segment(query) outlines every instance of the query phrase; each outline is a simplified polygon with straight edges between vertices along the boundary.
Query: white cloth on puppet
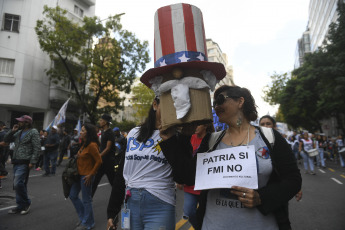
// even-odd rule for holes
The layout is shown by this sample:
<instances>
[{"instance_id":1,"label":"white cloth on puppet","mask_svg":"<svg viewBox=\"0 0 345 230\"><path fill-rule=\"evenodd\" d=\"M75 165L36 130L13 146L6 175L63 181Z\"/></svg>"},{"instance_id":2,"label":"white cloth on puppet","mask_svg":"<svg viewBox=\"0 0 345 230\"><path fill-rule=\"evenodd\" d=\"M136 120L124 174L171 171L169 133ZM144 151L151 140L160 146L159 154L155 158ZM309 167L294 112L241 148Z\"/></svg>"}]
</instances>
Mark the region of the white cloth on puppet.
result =
<instances>
[{"instance_id":1,"label":"white cloth on puppet","mask_svg":"<svg viewBox=\"0 0 345 230\"><path fill-rule=\"evenodd\" d=\"M183 118L188 112L191 106L190 101L189 90L190 88L194 89L198 89L209 88L213 91L215 87L215 85L219 82L211 71L203 70L199 72L203 75L204 80L199 78L190 76L184 77L182 79L170 80L166 82L162 83L163 78L162 76L158 76L150 80L151 85L152 83L151 89L155 92L156 96L160 96L163 93L171 90L171 95L174 102L174 106L176 110L177 119Z\"/></svg>"}]
</instances>

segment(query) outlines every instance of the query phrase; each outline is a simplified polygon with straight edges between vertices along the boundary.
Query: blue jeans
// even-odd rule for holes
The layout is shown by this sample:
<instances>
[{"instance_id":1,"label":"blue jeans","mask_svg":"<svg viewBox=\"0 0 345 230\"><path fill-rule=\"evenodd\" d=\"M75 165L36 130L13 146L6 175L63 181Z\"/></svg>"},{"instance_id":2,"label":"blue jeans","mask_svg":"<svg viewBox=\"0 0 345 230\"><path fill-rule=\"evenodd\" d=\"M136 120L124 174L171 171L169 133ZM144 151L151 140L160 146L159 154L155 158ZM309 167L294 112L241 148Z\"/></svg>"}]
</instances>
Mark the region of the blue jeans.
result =
<instances>
[{"instance_id":1,"label":"blue jeans","mask_svg":"<svg viewBox=\"0 0 345 230\"><path fill-rule=\"evenodd\" d=\"M128 208L130 211L130 230L157 230L161 229L168 230L175 230L175 208L173 205L169 204L154 196L144 189L130 188L131 196L128 200Z\"/></svg>"},{"instance_id":2,"label":"blue jeans","mask_svg":"<svg viewBox=\"0 0 345 230\"><path fill-rule=\"evenodd\" d=\"M303 159L304 165L305 170L308 171L308 164L309 162L310 171L314 171L314 168L313 157L309 157L309 155L303 151L301 151L300 154L301 155Z\"/></svg>"},{"instance_id":3,"label":"blue jeans","mask_svg":"<svg viewBox=\"0 0 345 230\"><path fill-rule=\"evenodd\" d=\"M343 158L341 154L339 152L339 156L340 162L341 167L345 167L344 159ZM338 147L338 151L339 151L344 147L340 147L339 149Z\"/></svg>"},{"instance_id":4,"label":"blue jeans","mask_svg":"<svg viewBox=\"0 0 345 230\"><path fill-rule=\"evenodd\" d=\"M319 155L317 155L317 164L319 167L321 162L321 166L324 167L325 167L324 153L324 149L322 148L317 149L319 150Z\"/></svg>"},{"instance_id":5,"label":"blue jeans","mask_svg":"<svg viewBox=\"0 0 345 230\"><path fill-rule=\"evenodd\" d=\"M17 208L21 210L29 206L30 206L31 202L27 194L27 186L29 175L30 169L29 171L29 166L26 164L15 164L13 167L13 175L14 173L13 182L13 187L16 193L16 198Z\"/></svg>"},{"instance_id":6,"label":"blue jeans","mask_svg":"<svg viewBox=\"0 0 345 230\"><path fill-rule=\"evenodd\" d=\"M92 205L92 183L94 178L92 178L91 184L87 187L84 183L84 177L86 176L81 176L80 180L77 182L73 183L72 187L71 188L69 197L71 200L75 208L82 225L87 227L90 228L94 226L95 224ZM82 193L82 202L79 197L79 192L81 191Z\"/></svg>"},{"instance_id":7,"label":"blue jeans","mask_svg":"<svg viewBox=\"0 0 345 230\"><path fill-rule=\"evenodd\" d=\"M55 174L56 170L57 159L58 155L58 151L54 151L50 152L46 152L44 156L44 167L46 174ZM51 162L51 171L49 167Z\"/></svg>"},{"instance_id":8,"label":"blue jeans","mask_svg":"<svg viewBox=\"0 0 345 230\"><path fill-rule=\"evenodd\" d=\"M199 195L194 194L186 192L184 192L184 205L183 210L184 214L183 215L183 219L188 219L192 226L195 228L197 222L196 217L196 212L197 208L198 200Z\"/></svg>"}]
</instances>

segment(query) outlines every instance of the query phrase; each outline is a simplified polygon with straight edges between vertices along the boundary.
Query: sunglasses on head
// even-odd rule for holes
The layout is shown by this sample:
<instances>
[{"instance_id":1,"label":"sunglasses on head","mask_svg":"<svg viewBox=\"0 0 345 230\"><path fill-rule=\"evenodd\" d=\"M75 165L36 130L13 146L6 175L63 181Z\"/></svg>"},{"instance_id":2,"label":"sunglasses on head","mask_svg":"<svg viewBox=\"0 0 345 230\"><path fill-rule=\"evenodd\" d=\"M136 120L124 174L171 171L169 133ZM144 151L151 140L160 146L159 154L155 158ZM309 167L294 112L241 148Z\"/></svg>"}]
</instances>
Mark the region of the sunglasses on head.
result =
<instances>
[{"instance_id":1,"label":"sunglasses on head","mask_svg":"<svg viewBox=\"0 0 345 230\"><path fill-rule=\"evenodd\" d=\"M213 102L213 107L215 108L217 104L219 106L223 104L224 103L226 98L239 98L235 96L228 96L221 94L219 94L215 100Z\"/></svg>"}]
</instances>

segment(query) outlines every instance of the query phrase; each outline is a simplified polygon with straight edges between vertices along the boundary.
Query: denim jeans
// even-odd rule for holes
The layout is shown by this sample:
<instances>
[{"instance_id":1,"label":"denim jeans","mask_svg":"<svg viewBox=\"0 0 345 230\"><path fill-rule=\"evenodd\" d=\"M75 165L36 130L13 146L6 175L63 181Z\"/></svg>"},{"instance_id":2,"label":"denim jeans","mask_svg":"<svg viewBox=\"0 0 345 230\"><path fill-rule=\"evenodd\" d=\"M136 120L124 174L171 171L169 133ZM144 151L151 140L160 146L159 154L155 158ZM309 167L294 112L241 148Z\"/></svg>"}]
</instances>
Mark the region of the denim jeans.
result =
<instances>
[{"instance_id":1,"label":"denim jeans","mask_svg":"<svg viewBox=\"0 0 345 230\"><path fill-rule=\"evenodd\" d=\"M309 162L310 171L313 171L314 173L314 168L313 157L309 157L309 155L303 151L301 151L300 154L301 155L303 159L304 165L305 170L308 171L308 164Z\"/></svg>"},{"instance_id":2,"label":"denim jeans","mask_svg":"<svg viewBox=\"0 0 345 230\"><path fill-rule=\"evenodd\" d=\"M198 200L199 195L194 194L186 192L184 192L184 203L183 210L184 214L183 215L183 219L188 219L192 226L195 228L197 222L196 219L196 212L197 208Z\"/></svg>"},{"instance_id":3,"label":"denim jeans","mask_svg":"<svg viewBox=\"0 0 345 230\"><path fill-rule=\"evenodd\" d=\"M19 209L23 209L29 206L30 206L31 202L27 194L27 186L29 175L30 169L29 171L29 166L26 164L15 164L13 167L13 175L14 173L13 182L13 187L16 193L16 198L17 208Z\"/></svg>"},{"instance_id":4,"label":"denim jeans","mask_svg":"<svg viewBox=\"0 0 345 230\"><path fill-rule=\"evenodd\" d=\"M339 158L341 167L345 167L344 159L343 158L341 154L339 152ZM344 147L340 147L339 149L338 147L338 151L339 151Z\"/></svg>"},{"instance_id":5,"label":"denim jeans","mask_svg":"<svg viewBox=\"0 0 345 230\"><path fill-rule=\"evenodd\" d=\"M91 198L92 190L92 183L88 186L87 187L84 183L84 177L86 176L81 176L80 180L77 182L73 183L72 187L71 188L69 197L71 200L75 208L82 225L87 227L88 228L92 228L95 224L92 205L92 196ZM82 200L80 200L79 195L80 190L82 193ZM93 182L93 177L91 182Z\"/></svg>"},{"instance_id":6,"label":"denim jeans","mask_svg":"<svg viewBox=\"0 0 345 230\"><path fill-rule=\"evenodd\" d=\"M57 159L58 155L58 151L54 151L50 152L46 152L44 156L44 167L46 174L55 174L56 170ZM51 162L51 171L49 167Z\"/></svg>"},{"instance_id":7,"label":"denim jeans","mask_svg":"<svg viewBox=\"0 0 345 230\"><path fill-rule=\"evenodd\" d=\"M322 148L317 149L319 150L319 155L317 155L317 166L320 166L320 162L322 167L325 167L324 153L324 149Z\"/></svg>"},{"instance_id":8,"label":"denim jeans","mask_svg":"<svg viewBox=\"0 0 345 230\"><path fill-rule=\"evenodd\" d=\"M175 208L173 205L169 204L154 196L144 189L140 189L130 188L131 196L128 200L128 208L130 211L130 230L175 230Z\"/></svg>"}]
</instances>

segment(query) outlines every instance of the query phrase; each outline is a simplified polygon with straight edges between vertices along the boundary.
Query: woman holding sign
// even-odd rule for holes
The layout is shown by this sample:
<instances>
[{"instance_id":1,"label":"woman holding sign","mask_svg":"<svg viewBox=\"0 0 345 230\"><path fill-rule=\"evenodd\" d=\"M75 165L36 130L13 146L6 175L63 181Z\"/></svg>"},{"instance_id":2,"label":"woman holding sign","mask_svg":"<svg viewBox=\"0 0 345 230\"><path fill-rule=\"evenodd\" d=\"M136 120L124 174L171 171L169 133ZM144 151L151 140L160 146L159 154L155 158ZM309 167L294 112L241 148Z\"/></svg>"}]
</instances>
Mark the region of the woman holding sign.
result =
<instances>
[{"instance_id":1,"label":"woman holding sign","mask_svg":"<svg viewBox=\"0 0 345 230\"><path fill-rule=\"evenodd\" d=\"M198 153L224 149L230 152L236 152L236 148L246 146L253 151L248 151L248 155L255 157L256 165L251 172L253 177L257 176L256 189L249 188L236 184L226 189L208 189L201 192L198 213L198 225L195 229L226 229L230 226L234 229L291 229L288 214L288 201L301 189L301 176L291 149L289 145L281 135L275 129L263 129L252 126L249 122L257 120L257 114L255 101L248 89L235 86L222 86L215 91L213 105L220 122L226 123L229 127L227 130L206 136L200 146ZM160 145L166 157L171 164L176 175L180 175L185 184L193 184L194 178L189 175L196 170L196 158L189 159L190 147L185 140L186 136L175 133L173 129L160 133L164 141ZM236 183L242 182L237 179ZM196 177L196 181L201 179Z\"/></svg>"}]
</instances>

